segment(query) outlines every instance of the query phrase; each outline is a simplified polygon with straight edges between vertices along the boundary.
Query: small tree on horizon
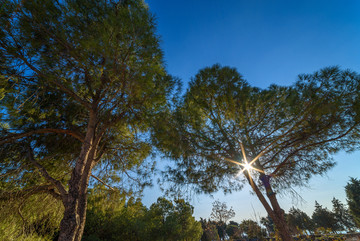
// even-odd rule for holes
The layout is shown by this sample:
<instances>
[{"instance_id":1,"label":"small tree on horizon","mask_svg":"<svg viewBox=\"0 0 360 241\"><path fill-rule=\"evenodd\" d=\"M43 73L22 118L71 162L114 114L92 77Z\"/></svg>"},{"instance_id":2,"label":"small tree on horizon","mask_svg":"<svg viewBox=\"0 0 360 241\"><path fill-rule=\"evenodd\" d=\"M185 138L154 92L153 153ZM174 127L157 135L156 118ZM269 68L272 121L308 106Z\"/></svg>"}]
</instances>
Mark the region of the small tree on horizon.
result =
<instances>
[{"instance_id":1,"label":"small tree on horizon","mask_svg":"<svg viewBox=\"0 0 360 241\"><path fill-rule=\"evenodd\" d=\"M332 203L333 207L332 212L333 212L341 231L347 231L352 232L356 226L355 225L353 219L353 218L349 212L349 211L345 206L344 204L339 201L341 200L339 200L334 197L332 200Z\"/></svg>"},{"instance_id":2,"label":"small tree on horizon","mask_svg":"<svg viewBox=\"0 0 360 241\"><path fill-rule=\"evenodd\" d=\"M226 224L227 222L228 221L235 216L235 212L231 206L229 210L225 202L221 202L218 200L217 200L213 202L212 205L211 219L217 222L223 223Z\"/></svg>"},{"instance_id":3,"label":"small tree on horizon","mask_svg":"<svg viewBox=\"0 0 360 241\"><path fill-rule=\"evenodd\" d=\"M299 209L294 207L292 207L289 211L286 216L287 221L291 230L293 234L303 234L302 232L306 231L306 232L310 233L314 231L314 224L311 219L306 213Z\"/></svg>"},{"instance_id":4,"label":"small tree on horizon","mask_svg":"<svg viewBox=\"0 0 360 241\"><path fill-rule=\"evenodd\" d=\"M315 209L312 215L312 220L316 228L323 228L326 230L330 230L334 233L340 229L340 227L335 217L334 213L333 213L329 210L321 205L316 201L315 202Z\"/></svg>"},{"instance_id":5,"label":"small tree on horizon","mask_svg":"<svg viewBox=\"0 0 360 241\"><path fill-rule=\"evenodd\" d=\"M221 202L217 200L212 203L213 207L212 208L211 217L212 221L216 222L216 225L221 239L225 239L226 231L226 225L227 221L228 221L235 216L235 213L231 206L229 210L225 202Z\"/></svg>"},{"instance_id":6,"label":"small tree on horizon","mask_svg":"<svg viewBox=\"0 0 360 241\"><path fill-rule=\"evenodd\" d=\"M247 220L243 220L239 225L241 232L245 233L248 239L252 240L253 239L258 239L260 240L266 236L266 230L261 228L258 223L252 220L248 219Z\"/></svg>"}]
</instances>

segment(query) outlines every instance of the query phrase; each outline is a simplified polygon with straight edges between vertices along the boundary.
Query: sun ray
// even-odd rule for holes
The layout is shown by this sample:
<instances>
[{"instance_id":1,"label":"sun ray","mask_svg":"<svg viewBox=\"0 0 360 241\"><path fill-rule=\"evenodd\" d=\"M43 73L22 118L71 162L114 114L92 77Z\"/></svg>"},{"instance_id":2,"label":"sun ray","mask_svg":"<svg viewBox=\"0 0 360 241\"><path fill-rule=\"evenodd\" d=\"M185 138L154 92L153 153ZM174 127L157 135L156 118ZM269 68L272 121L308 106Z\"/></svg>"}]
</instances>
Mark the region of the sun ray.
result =
<instances>
[{"instance_id":1,"label":"sun ray","mask_svg":"<svg viewBox=\"0 0 360 241\"><path fill-rule=\"evenodd\" d=\"M250 179L252 179L251 176L251 170L254 170L258 172L264 173L264 171L254 167L252 165L258 158L262 156L262 154L258 155L256 158L249 162L247 160L244 147L242 143L240 143L242 153L243 157L243 163L238 161L233 160L229 158L223 157L226 161L230 162L237 165L241 167L241 169L235 176L235 178L239 177L244 171L247 171Z\"/></svg>"},{"instance_id":2,"label":"sun ray","mask_svg":"<svg viewBox=\"0 0 360 241\"><path fill-rule=\"evenodd\" d=\"M243 144L240 142L240 145L242 153L245 163L248 163L247 160L244 148Z\"/></svg>"}]
</instances>

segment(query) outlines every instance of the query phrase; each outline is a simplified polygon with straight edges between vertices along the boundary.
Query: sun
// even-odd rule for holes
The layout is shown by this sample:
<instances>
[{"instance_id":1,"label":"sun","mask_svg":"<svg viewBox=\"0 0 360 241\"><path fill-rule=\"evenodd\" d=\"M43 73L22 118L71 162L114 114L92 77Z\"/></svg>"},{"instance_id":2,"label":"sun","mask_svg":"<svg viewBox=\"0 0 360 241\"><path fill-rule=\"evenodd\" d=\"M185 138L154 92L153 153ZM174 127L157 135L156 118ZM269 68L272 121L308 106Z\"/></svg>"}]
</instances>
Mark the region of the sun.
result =
<instances>
[{"instance_id":1,"label":"sun","mask_svg":"<svg viewBox=\"0 0 360 241\"><path fill-rule=\"evenodd\" d=\"M243 146L241 142L240 144L243 156L243 160L239 161L235 161L231 159L227 158L225 158L225 160L235 164L240 168L240 170L235 176L235 178L239 177L240 175L246 171L247 171L247 176L248 174L251 179L251 172L252 170L257 172L264 173L265 173L264 171L257 168L252 165L262 156L263 152L261 153L252 160L249 163L246 156L244 147Z\"/></svg>"},{"instance_id":2,"label":"sun","mask_svg":"<svg viewBox=\"0 0 360 241\"><path fill-rule=\"evenodd\" d=\"M244 164L243 165L244 169L248 171L249 171L254 168L250 165L252 164L246 163Z\"/></svg>"}]
</instances>

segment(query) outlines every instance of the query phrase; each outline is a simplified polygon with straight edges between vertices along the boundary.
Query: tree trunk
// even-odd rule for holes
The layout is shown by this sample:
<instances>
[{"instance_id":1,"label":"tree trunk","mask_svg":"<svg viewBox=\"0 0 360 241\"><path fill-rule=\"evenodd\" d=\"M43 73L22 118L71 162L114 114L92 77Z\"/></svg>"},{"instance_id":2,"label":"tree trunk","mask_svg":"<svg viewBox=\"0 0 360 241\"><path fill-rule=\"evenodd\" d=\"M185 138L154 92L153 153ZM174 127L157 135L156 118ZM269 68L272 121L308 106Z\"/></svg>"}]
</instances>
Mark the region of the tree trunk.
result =
<instances>
[{"instance_id":1,"label":"tree trunk","mask_svg":"<svg viewBox=\"0 0 360 241\"><path fill-rule=\"evenodd\" d=\"M76 237L82 236L82 231L81 227L83 226L85 221L85 216L84 218L85 213L81 211L84 205L86 206L86 200L80 196L83 196L87 194L85 193L77 187L79 185L71 185L75 182L69 182L70 187L68 195L65 201L63 201L65 207L64 216L60 224L59 241L74 241ZM84 201L82 201L85 200L85 204Z\"/></svg>"},{"instance_id":2,"label":"tree trunk","mask_svg":"<svg viewBox=\"0 0 360 241\"><path fill-rule=\"evenodd\" d=\"M93 148L90 153L89 158L90 159L86 165L85 167L84 176L81 183L81 189L84 190L79 200L79 211L80 221L79 228L77 232L75 237L75 241L81 241L82 236L84 231L86 219L87 201L87 190L92 168L93 168L94 164L93 160L96 155L96 148ZM98 137L94 144L97 146L100 140Z\"/></svg>"},{"instance_id":3,"label":"tree trunk","mask_svg":"<svg viewBox=\"0 0 360 241\"><path fill-rule=\"evenodd\" d=\"M270 204L268 203L256 184L248 173L244 172L245 175L247 179L253 190L266 210L268 214L273 220L279 232L282 241L292 241L293 239L290 232L284 216L284 212L280 207L277 200L276 195L273 191L272 192L271 186L266 189L268 199L270 200Z\"/></svg>"},{"instance_id":4,"label":"tree trunk","mask_svg":"<svg viewBox=\"0 0 360 241\"><path fill-rule=\"evenodd\" d=\"M85 226L86 220L87 199L87 193L86 193L80 198L79 203L79 213L80 221L78 229L75 236L75 241L81 241Z\"/></svg>"},{"instance_id":5,"label":"tree trunk","mask_svg":"<svg viewBox=\"0 0 360 241\"><path fill-rule=\"evenodd\" d=\"M62 198L65 209L63 218L60 224L59 241L70 241L81 240L85 224L87 201L87 191L88 181L90 177L96 147L98 143L95 139L96 119L94 112L90 112L89 121L86 134L79 157L73 170L69 184L69 190L67 196Z\"/></svg>"},{"instance_id":6,"label":"tree trunk","mask_svg":"<svg viewBox=\"0 0 360 241\"><path fill-rule=\"evenodd\" d=\"M269 197L274 208L273 212L276 217L274 220L276 227L279 231L280 236L283 241L292 241L293 239L288 226L285 219L284 212L280 207L277 201L275 194L272 194L271 197Z\"/></svg>"}]
</instances>

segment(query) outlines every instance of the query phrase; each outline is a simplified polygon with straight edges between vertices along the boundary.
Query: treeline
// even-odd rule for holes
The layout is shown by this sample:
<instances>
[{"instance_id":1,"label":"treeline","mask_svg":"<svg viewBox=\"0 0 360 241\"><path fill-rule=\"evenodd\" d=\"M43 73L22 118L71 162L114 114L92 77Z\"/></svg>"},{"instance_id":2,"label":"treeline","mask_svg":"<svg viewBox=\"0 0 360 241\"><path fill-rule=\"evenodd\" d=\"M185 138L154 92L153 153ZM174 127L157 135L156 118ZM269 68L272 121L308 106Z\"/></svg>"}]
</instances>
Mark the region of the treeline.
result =
<instances>
[{"instance_id":1,"label":"treeline","mask_svg":"<svg viewBox=\"0 0 360 241\"><path fill-rule=\"evenodd\" d=\"M182 199L171 201L164 198L160 198L148 208L143 204L139 198L129 197L116 191L109 192L108 190L96 189L89 190L89 201L87 211L87 219L82 240L87 241L106 240L110 241L123 240L178 240L199 241L202 234L201 224L193 216L193 207ZM0 240L57 240L59 232L59 224L62 217L62 213L61 204L54 200L49 196L41 195L34 199L28 200L25 206L19 214L15 209L8 210L15 205L1 209L0 216L4 217L0 223ZM4 202L1 207L6 207Z\"/></svg>"},{"instance_id":2,"label":"treeline","mask_svg":"<svg viewBox=\"0 0 360 241\"><path fill-rule=\"evenodd\" d=\"M205 241L216 240L264 240L268 238L278 238L278 231L271 217L263 217L257 221L246 219L240 222L230 221L235 215L235 211L219 201L214 201L211 218L196 221L193 215L193 207L187 202L182 199L171 201L161 197L148 208L142 203L140 199L118 191L110 191L98 186L88 191L89 198L86 223L82 240L86 241L107 240L197 240ZM26 202L21 203L15 198L11 204L7 201L0 201L1 207L0 240L58 240L59 224L62 217L62 205L50 195L42 194L29 196ZM297 208L293 207L284 215L293 237L301 237L305 235L332 234L357 231L360 227L359 219L360 195L360 179L351 178L345 188L348 205L343 204L340 200L333 198L331 210L315 202L315 208L311 216Z\"/></svg>"},{"instance_id":3,"label":"treeline","mask_svg":"<svg viewBox=\"0 0 360 241\"><path fill-rule=\"evenodd\" d=\"M286 222L293 237L299 237L315 235L324 235L344 233L352 233L356 231L360 228L360 180L351 177L345 188L347 199L347 205L334 197L332 200L332 210L327 208L315 201L315 208L311 216L298 208L292 207L285 215ZM261 240L267 238L278 238L276 226L270 216L264 217L257 221L246 219L239 223L234 221L226 222L226 220L221 220L217 218L213 218L213 214L211 219L200 219L203 230L202 241L219 240ZM220 211L222 213L216 216L226 216L232 212L231 218L235 216L232 210L222 209L217 208L218 204L214 201L212 214ZM221 204L226 207L225 203Z\"/></svg>"},{"instance_id":4,"label":"treeline","mask_svg":"<svg viewBox=\"0 0 360 241\"><path fill-rule=\"evenodd\" d=\"M140 241L144 240L180 240L197 241L200 239L202 232L200 223L193 218L193 207L188 203L182 199L178 199L171 201L161 197L148 208L142 203L140 199L131 198L125 202L125 200L119 200L116 196L112 198L103 193L92 194L89 200L90 208L88 207L86 224L83 239L84 241L107 240L121 241L124 240Z\"/></svg>"},{"instance_id":5,"label":"treeline","mask_svg":"<svg viewBox=\"0 0 360 241\"><path fill-rule=\"evenodd\" d=\"M339 232L353 232L357 229L353 217L349 212L345 205L335 198L332 201L333 206L332 211L316 202L315 205L315 209L311 217L303 211L297 208L293 207L285 214L285 217L288 225L293 236L297 236L319 234L335 234ZM201 219L200 221L204 232L201 241L222 240L254 240L252 239L261 240L270 237L276 237L276 228L272 219L268 216L266 217L262 217L258 222L248 219L243 220L239 223L231 220L228 224L210 219Z\"/></svg>"}]
</instances>

